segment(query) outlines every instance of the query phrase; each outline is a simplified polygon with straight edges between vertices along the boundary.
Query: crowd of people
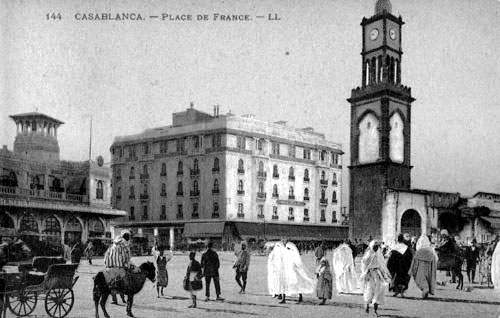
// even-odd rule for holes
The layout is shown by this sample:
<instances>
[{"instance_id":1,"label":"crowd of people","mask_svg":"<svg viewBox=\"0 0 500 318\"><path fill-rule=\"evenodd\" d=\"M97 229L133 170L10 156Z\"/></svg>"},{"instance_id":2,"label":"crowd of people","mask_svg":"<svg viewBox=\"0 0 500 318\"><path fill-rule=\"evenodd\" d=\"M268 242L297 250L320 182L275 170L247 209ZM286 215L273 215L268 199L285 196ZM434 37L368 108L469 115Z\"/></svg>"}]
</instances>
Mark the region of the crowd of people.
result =
<instances>
[{"instance_id":1,"label":"crowd of people","mask_svg":"<svg viewBox=\"0 0 500 318\"><path fill-rule=\"evenodd\" d=\"M349 242L343 242L334 249L330 265L324 244L319 245L314 251L316 269L314 273L310 273L296 245L292 242L280 241L275 243L268 257L268 289L270 296L278 298L280 303L286 303L287 297L296 296L299 302L303 302L303 295L314 293L319 300L319 305L325 305L328 299L332 299L334 281L338 295L362 292L366 313L372 307L376 314L380 305L384 304L387 291L392 291L394 295L404 297L412 277L421 292L424 299L436 293L436 273L438 269L438 254L444 258L440 262L446 262L446 255L452 254L464 261L469 281L474 283L476 270L479 265L480 275L500 285L500 259L500 249L495 249L498 239L482 249L473 238L466 245L462 244L443 230L440 234L440 240L432 245L430 237L423 235L417 239L405 234L398 235L397 241L390 245L371 239L360 260L361 268L356 271L356 246ZM188 307L197 308L197 293L205 287L205 301L209 301L212 282L215 288L215 300L222 301L219 273L220 263L217 252L213 248L213 243L209 242L198 263L195 250L189 253L189 260L183 283L184 289L190 294L192 302ZM122 231L105 254L104 264L118 278L125 276L127 270L134 267L131 261L130 244L130 232ZM163 290L168 284L168 274L166 266L173 256L169 249L155 244L151 252L157 271L157 297L163 296ZM235 260L233 266L236 282L240 289L239 293L245 293L251 256L244 241L243 242L235 248ZM87 245L86 253L90 264L91 260ZM117 297L113 294L113 304ZM488 270L491 275L485 275Z\"/></svg>"}]
</instances>

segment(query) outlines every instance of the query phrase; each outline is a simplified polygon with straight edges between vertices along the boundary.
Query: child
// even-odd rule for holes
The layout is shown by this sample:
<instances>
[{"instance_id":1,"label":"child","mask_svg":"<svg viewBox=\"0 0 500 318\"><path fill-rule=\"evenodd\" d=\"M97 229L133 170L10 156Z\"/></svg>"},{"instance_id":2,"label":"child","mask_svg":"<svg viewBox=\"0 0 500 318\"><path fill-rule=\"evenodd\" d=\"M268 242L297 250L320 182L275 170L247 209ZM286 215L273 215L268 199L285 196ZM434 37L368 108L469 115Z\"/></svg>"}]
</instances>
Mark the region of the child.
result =
<instances>
[{"instance_id":1,"label":"child","mask_svg":"<svg viewBox=\"0 0 500 318\"><path fill-rule=\"evenodd\" d=\"M318 305L325 305L326 299L332 299L332 280L333 280L330 268L329 263L325 257L322 257L319 263L319 266L316 272L316 275L318 279L317 286L317 297L323 301Z\"/></svg>"},{"instance_id":2,"label":"child","mask_svg":"<svg viewBox=\"0 0 500 318\"><path fill-rule=\"evenodd\" d=\"M159 252L159 256L158 256L156 261L157 265L157 281L156 285L157 289L157 295L158 299L160 296L160 292L161 292L161 296L164 296L163 290L168 284L168 272L166 268L166 266L168 262L172 258L172 254L170 253L166 258L164 255L164 250L162 247Z\"/></svg>"}]
</instances>

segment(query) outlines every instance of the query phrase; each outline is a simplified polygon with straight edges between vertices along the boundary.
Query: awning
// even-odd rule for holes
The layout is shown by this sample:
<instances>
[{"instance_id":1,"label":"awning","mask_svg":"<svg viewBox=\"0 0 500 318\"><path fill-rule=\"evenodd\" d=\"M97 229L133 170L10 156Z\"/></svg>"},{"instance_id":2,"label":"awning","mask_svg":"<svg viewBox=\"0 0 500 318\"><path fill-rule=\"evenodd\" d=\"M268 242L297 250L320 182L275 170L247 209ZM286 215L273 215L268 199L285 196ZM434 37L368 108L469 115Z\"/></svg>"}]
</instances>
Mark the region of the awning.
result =
<instances>
[{"instance_id":1,"label":"awning","mask_svg":"<svg viewBox=\"0 0 500 318\"><path fill-rule=\"evenodd\" d=\"M199 222L199 223L193 222L195 223L186 223L184 227L184 234L183 232L184 237L196 238L209 237L222 237L224 228L224 222L207 222L203 223Z\"/></svg>"},{"instance_id":2,"label":"awning","mask_svg":"<svg viewBox=\"0 0 500 318\"><path fill-rule=\"evenodd\" d=\"M492 228L496 229L500 229L500 218L488 217L482 217L480 218L488 222Z\"/></svg>"},{"instance_id":3,"label":"awning","mask_svg":"<svg viewBox=\"0 0 500 318\"><path fill-rule=\"evenodd\" d=\"M344 240L348 238L348 227L332 226L300 225L268 223L253 223L237 222L235 225L239 235L242 239L253 238L260 238L268 240L280 239L284 238L292 240Z\"/></svg>"}]
</instances>

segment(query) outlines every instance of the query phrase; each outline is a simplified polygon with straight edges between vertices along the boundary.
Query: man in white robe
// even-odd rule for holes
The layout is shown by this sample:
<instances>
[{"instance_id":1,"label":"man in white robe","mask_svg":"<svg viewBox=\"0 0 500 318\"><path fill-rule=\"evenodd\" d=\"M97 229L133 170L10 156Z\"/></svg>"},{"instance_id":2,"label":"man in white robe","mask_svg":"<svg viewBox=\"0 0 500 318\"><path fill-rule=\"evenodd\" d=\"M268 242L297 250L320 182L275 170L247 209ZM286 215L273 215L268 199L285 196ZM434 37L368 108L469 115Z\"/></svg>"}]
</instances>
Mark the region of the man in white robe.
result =
<instances>
[{"instance_id":1,"label":"man in white robe","mask_svg":"<svg viewBox=\"0 0 500 318\"><path fill-rule=\"evenodd\" d=\"M286 249L282 242L276 242L268 258L268 284L269 294L273 296L281 295L285 293L284 287L285 285L285 281L284 264L283 260Z\"/></svg>"},{"instance_id":2,"label":"man in white robe","mask_svg":"<svg viewBox=\"0 0 500 318\"><path fill-rule=\"evenodd\" d=\"M288 242L286 245L286 251L284 259L285 275L286 281L285 288L285 295L299 295L298 302L302 302L302 294L310 294L315 291L316 281L309 274L302 260L299 252L294 243ZM282 301L283 303L285 299L284 295Z\"/></svg>"},{"instance_id":3,"label":"man in white robe","mask_svg":"<svg viewBox=\"0 0 500 318\"><path fill-rule=\"evenodd\" d=\"M333 251L333 267L336 279L336 285L337 293L351 293L357 289L357 281L356 274L354 266L354 261L351 248L347 244L343 243Z\"/></svg>"}]
</instances>

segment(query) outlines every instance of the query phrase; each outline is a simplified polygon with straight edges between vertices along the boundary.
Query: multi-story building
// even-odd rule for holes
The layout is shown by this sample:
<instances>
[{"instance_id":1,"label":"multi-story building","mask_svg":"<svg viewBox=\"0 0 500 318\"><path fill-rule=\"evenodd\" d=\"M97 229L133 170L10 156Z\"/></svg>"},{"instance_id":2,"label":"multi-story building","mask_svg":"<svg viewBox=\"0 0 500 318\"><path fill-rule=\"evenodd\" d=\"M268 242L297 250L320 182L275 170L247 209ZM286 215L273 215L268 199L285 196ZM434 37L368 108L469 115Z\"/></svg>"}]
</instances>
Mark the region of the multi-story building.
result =
<instances>
[{"instance_id":1,"label":"multi-story building","mask_svg":"<svg viewBox=\"0 0 500 318\"><path fill-rule=\"evenodd\" d=\"M184 112L174 113L171 126L148 129L137 135L116 137L111 148L114 190L112 202L114 207L128 211L130 215L116 226L136 228L138 233L151 238L158 236L164 245L185 239L221 239L225 243L231 243L232 239L264 240L274 238L285 238L297 240L315 239L338 240L347 237L348 232L344 217L341 213L341 145L326 140L324 135L316 132L311 128L300 129L287 126L285 122L270 123L258 120L251 116L238 117L231 114L219 115L217 106L212 115L196 110L192 106Z\"/></svg>"},{"instance_id":2,"label":"multi-story building","mask_svg":"<svg viewBox=\"0 0 500 318\"><path fill-rule=\"evenodd\" d=\"M110 222L113 218L122 217L128 213L111 208L111 168L103 165L102 156L96 162L92 161L73 162L59 159L59 147L57 139L57 129L63 122L40 113L27 113L11 116L17 127L17 135L15 139L13 151L8 150L6 145L0 151L0 235L20 235L42 240L46 240L71 244L79 240L103 240L111 237Z\"/></svg>"}]
</instances>

